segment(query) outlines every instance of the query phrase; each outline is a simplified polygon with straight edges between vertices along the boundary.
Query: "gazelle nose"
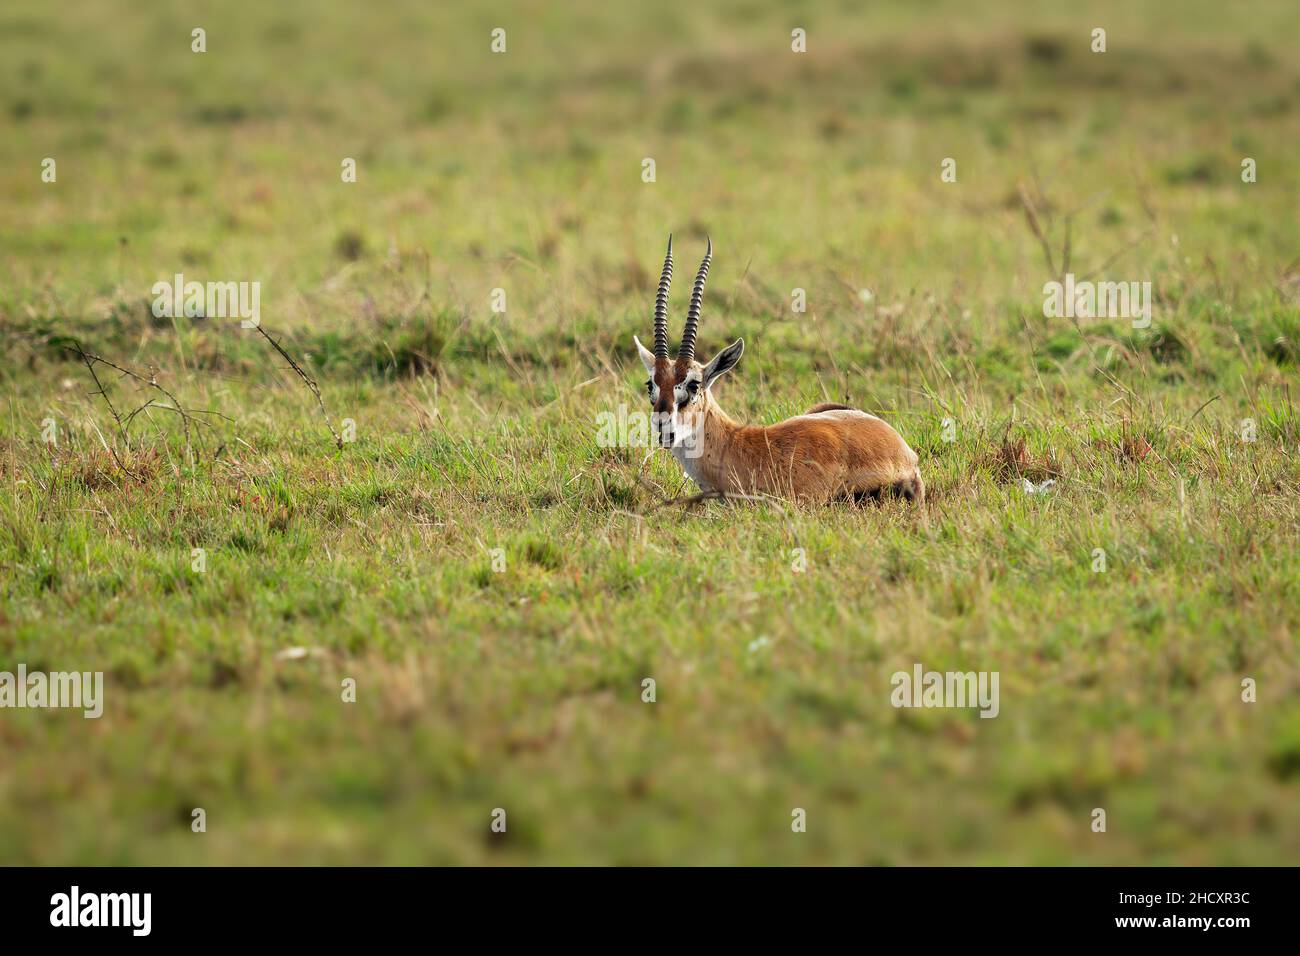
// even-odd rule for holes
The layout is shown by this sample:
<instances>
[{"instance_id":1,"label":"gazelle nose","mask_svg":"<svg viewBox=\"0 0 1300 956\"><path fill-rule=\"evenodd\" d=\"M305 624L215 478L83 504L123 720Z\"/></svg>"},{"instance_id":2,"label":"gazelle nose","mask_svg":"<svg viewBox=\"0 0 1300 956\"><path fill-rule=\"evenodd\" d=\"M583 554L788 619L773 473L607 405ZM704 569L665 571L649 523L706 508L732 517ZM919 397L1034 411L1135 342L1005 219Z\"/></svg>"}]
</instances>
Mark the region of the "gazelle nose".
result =
<instances>
[{"instance_id":1,"label":"gazelle nose","mask_svg":"<svg viewBox=\"0 0 1300 956\"><path fill-rule=\"evenodd\" d=\"M671 448L673 444L674 436L674 431L673 422L670 414L664 413L656 413L656 430L660 443L662 447Z\"/></svg>"}]
</instances>

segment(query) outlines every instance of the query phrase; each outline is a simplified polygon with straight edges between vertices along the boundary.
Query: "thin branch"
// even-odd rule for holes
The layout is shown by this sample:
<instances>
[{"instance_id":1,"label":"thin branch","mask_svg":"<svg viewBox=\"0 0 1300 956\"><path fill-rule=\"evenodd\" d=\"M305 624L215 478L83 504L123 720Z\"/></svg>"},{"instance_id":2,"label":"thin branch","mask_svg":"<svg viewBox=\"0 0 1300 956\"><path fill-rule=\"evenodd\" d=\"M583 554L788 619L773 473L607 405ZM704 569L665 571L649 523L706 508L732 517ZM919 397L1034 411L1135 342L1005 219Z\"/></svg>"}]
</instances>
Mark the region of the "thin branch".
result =
<instances>
[{"instance_id":1,"label":"thin branch","mask_svg":"<svg viewBox=\"0 0 1300 956\"><path fill-rule=\"evenodd\" d=\"M1022 183L1018 189L1020 199L1025 212L1027 222L1032 232L1039 240L1049 273L1054 276L1058 275L1055 265L1053 254L1047 238L1040 225L1033 201L1027 189Z\"/></svg>"},{"instance_id":2,"label":"thin branch","mask_svg":"<svg viewBox=\"0 0 1300 956\"><path fill-rule=\"evenodd\" d=\"M774 508L782 517L792 537L795 547L801 547L799 535L789 514L775 497L768 495L754 495L731 491L715 490L703 492L692 495L669 498L664 496L639 474L635 476L639 484L651 491L659 501L641 513L644 516L668 507L681 506L688 511L697 504L711 500L734 500L766 504Z\"/></svg>"},{"instance_id":3,"label":"thin branch","mask_svg":"<svg viewBox=\"0 0 1300 956\"><path fill-rule=\"evenodd\" d=\"M84 350L79 342L73 339L73 348L85 364L96 386L98 391L90 394L97 394L103 397L118 426L119 434L125 437L125 428L122 420L103 385L100 381L94 366L94 361Z\"/></svg>"},{"instance_id":4,"label":"thin branch","mask_svg":"<svg viewBox=\"0 0 1300 956\"><path fill-rule=\"evenodd\" d=\"M1066 274L1070 272L1071 247L1073 220L1073 213L1068 213L1065 218L1065 235L1063 244L1061 273L1062 281Z\"/></svg>"},{"instance_id":5,"label":"thin branch","mask_svg":"<svg viewBox=\"0 0 1300 956\"><path fill-rule=\"evenodd\" d=\"M193 448L190 423L211 425L193 418L191 413L184 408L175 395L159 383L155 372L151 368L149 378L94 353L87 352L75 338L72 346L63 346L77 355L87 367L97 390L93 393L103 397L118 427L119 439L129 448L131 423L138 414L150 407L171 410L181 417L186 449ZM151 398L124 418L117 410L95 368L99 363L148 387L155 389L171 401L171 405L156 404ZM133 478L137 477L122 461L113 445L108 445L109 450L118 466ZM202 414L220 414L215 412L205 412Z\"/></svg>"},{"instance_id":6,"label":"thin branch","mask_svg":"<svg viewBox=\"0 0 1300 956\"><path fill-rule=\"evenodd\" d=\"M144 385L156 389L172 402L172 410L176 411L182 418L185 440L187 447L191 445L190 424L193 419L176 397L159 383L153 370L148 378L106 359L99 355L85 352L78 342L74 342L74 347L66 347L78 353L89 366L93 363L103 364ZM110 407L116 420L125 433L126 426L135 413L128 417L126 424L109 402ZM107 401L108 397L92 368L92 375ZM156 406L164 409L168 406Z\"/></svg>"},{"instance_id":7,"label":"thin branch","mask_svg":"<svg viewBox=\"0 0 1300 956\"><path fill-rule=\"evenodd\" d=\"M335 430L317 384L274 338L270 336L262 325L258 323L256 327L258 331L287 362L312 392L315 397L327 427L334 439L337 447L341 450L344 444L341 434Z\"/></svg>"},{"instance_id":8,"label":"thin branch","mask_svg":"<svg viewBox=\"0 0 1300 956\"><path fill-rule=\"evenodd\" d=\"M1218 400L1221 396L1215 395L1198 407L1189 419L1187 424L1190 425L1208 405Z\"/></svg>"}]
</instances>

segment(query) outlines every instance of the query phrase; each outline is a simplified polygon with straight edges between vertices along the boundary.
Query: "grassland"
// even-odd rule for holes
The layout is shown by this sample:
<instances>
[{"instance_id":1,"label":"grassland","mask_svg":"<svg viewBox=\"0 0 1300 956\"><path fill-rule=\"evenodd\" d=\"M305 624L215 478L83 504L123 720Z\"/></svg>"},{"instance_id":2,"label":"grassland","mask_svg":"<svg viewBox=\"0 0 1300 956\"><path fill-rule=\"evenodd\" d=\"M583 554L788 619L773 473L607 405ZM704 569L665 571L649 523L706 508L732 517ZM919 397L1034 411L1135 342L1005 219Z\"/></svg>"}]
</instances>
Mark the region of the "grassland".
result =
<instances>
[{"instance_id":1,"label":"grassland","mask_svg":"<svg viewBox=\"0 0 1300 956\"><path fill-rule=\"evenodd\" d=\"M1300 576L1296 390L1300 324L1300 126L1295 4L869 4L663 3L625 10L554 4L181 4L130 13L127 4L10 0L0 17L0 669L104 670L106 714L0 710L0 863L1290 863L1300 849ZM631 335L647 336L658 260L670 229L688 275L707 232L717 248L699 350L746 337L746 355L717 396L731 414L764 423L844 397L889 419L920 453L930 501L867 507L663 506L690 489L666 455L597 445L597 414L645 402ZM311 395L259 335L230 320L154 319L149 287L179 271L196 280L260 280L262 321L319 383L333 426L353 420L357 439L337 448ZM1059 269L1068 223L1073 271L1154 283L1154 325L1044 318L1041 285L1053 276L1022 208L1026 191ZM892 708L889 676L914 665L1001 673L1001 714ZM198 418L149 407L123 433L70 347L73 342L161 384ZM118 411L139 407L154 390L98 367ZM1050 494L1024 495L1021 480L1053 476ZM794 26L808 29L808 54L789 52ZM1107 53L1088 51L1093 27L1108 28ZM495 807L508 810L507 834L488 832ZM507 29L507 53L488 52L495 26ZM208 53L189 51L193 27L206 28ZM358 160L358 182L340 182L342 158ZM808 811L808 833L791 833L793 807ZM942 158L957 159L957 183L940 182ZM1242 158L1257 160L1258 182L1241 182ZM42 158L57 160L57 183L41 182ZM807 290L808 312L791 311L791 289Z\"/></svg>"}]
</instances>

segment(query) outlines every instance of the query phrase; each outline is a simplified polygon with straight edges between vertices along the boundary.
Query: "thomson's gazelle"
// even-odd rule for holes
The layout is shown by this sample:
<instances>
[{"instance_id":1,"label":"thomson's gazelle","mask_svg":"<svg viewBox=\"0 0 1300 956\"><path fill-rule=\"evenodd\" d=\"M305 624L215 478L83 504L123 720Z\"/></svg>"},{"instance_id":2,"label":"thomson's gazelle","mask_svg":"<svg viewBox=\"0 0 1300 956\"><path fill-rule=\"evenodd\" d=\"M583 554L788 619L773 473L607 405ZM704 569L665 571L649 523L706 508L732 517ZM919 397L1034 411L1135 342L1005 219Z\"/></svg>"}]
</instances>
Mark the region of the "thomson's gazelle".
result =
<instances>
[{"instance_id":1,"label":"thomson's gazelle","mask_svg":"<svg viewBox=\"0 0 1300 956\"><path fill-rule=\"evenodd\" d=\"M825 501L839 497L863 498L895 493L917 502L924 501L924 485L918 469L918 456L892 427L873 415L839 404L818 404L804 414L767 427L742 425L726 415L711 395L711 385L739 362L745 344L739 338L704 366L694 359L696 333L712 251L710 242L696 278L678 354L673 362L668 358L667 305L673 265L671 236L655 303L653 353L633 337L648 374L647 391L654 410L655 429L660 445L670 450L685 472L704 490Z\"/></svg>"}]
</instances>

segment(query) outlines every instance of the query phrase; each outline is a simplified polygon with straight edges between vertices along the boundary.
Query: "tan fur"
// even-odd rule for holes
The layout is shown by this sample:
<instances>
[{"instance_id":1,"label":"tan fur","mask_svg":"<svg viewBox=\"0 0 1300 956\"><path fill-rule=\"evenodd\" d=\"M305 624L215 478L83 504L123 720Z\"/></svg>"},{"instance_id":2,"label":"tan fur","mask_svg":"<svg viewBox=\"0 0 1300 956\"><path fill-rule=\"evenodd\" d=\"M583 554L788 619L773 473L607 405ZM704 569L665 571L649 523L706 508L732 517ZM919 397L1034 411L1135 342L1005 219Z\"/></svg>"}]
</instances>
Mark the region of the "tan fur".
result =
<instances>
[{"instance_id":1,"label":"tan fur","mask_svg":"<svg viewBox=\"0 0 1300 956\"><path fill-rule=\"evenodd\" d=\"M703 429L702 453L693 464L694 476L703 489L768 495L814 501L898 493L918 502L924 501L924 484L919 473L918 456L894 429L879 418L843 405L829 404L817 405L810 412L767 427L743 425L728 417L707 390L698 406L681 412L682 425Z\"/></svg>"},{"instance_id":2,"label":"tan fur","mask_svg":"<svg viewBox=\"0 0 1300 956\"><path fill-rule=\"evenodd\" d=\"M807 413L767 427L742 425L725 414L713 398L711 385L738 364L745 345L741 338L722 350L705 366L694 360L698 321L712 255L711 239L695 280L678 355L671 363L667 357L667 300L672 277L672 240L670 236L655 304L655 353L635 339L641 361L648 374L656 440L669 449L684 471L706 492L717 491L822 502L841 497L860 498L895 493L921 504L926 491L918 469L918 456L892 427L873 415L836 403L818 403Z\"/></svg>"}]
</instances>

